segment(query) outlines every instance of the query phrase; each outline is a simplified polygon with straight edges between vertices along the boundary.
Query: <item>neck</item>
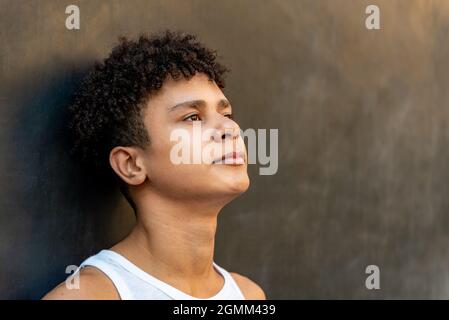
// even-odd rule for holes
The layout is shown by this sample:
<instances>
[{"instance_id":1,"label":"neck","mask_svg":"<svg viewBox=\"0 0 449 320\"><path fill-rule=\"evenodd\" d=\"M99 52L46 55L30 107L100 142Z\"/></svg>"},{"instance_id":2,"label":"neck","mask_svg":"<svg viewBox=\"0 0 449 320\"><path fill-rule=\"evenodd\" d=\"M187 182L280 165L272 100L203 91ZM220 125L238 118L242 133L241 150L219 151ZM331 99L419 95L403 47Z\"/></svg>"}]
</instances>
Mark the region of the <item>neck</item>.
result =
<instances>
[{"instance_id":1,"label":"neck","mask_svg":"<svg viewBox=\"0 0 449 320\"><path fill-rule=\"evenodd\" d=\"M126 238L116 245L112 249L124 255L145 271L161 279L171 279L172 284L182 287L187 291L193 292L200 283L213 280L221 282L221 277L213 270L214 247L218 213L226 203L222 200L214 202L203 203L199 201L172 199L162 196L155 192L150 192L141 197L137 197L137 218L135 226L131 232Z\"/></svg>"}]
</instances>

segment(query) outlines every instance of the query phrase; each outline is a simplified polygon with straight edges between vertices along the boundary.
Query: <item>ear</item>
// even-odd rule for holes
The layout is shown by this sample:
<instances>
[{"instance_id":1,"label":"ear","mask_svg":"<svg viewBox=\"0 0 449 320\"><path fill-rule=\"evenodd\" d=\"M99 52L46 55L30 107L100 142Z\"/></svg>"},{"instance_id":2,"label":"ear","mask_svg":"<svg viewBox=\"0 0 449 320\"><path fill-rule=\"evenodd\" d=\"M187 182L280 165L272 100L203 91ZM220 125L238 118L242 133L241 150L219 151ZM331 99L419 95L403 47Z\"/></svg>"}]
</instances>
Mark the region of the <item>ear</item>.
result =
<instances>
[{"instance_id":1,"label":"ear","mask_svg":"<svg viewBox=\"0 0 449 320\"><path fill-rule=\"evenodd\" d=\"M138 185L144 182L147 176L146 173L146 169L143 164L143 160L139 153L135 148L129 147L123 147L119 146L112 149L109 156L110 165L118 176L129 185Z\"/></svg>"}]
</instances>

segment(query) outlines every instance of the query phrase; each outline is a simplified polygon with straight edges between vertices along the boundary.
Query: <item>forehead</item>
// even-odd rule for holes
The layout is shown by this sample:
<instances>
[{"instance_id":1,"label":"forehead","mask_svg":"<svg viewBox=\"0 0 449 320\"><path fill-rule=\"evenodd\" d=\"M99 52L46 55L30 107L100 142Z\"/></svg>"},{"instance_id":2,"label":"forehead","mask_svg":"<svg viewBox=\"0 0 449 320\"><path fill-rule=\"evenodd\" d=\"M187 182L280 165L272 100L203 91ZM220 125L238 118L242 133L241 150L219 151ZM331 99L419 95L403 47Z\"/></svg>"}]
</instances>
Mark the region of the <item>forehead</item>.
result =
<instances>
[{"instance_id":1,"label":"forehead","mask_svg":"<svg viewBox=\"0 0 449 320\"><path fill-rule=\"evenodd\" d=\"M154 106L159 105L163 105L168 108L182 102L192 100L204 100L208 103L215 103L219 100L225 98L225 96L221 90L214 81L210 81L207 75L202 73L198 73L188 80L182 77L176 80L168 76L163 85L159 91L150 98L149 104Z\"/></svg>"}]
</instances>

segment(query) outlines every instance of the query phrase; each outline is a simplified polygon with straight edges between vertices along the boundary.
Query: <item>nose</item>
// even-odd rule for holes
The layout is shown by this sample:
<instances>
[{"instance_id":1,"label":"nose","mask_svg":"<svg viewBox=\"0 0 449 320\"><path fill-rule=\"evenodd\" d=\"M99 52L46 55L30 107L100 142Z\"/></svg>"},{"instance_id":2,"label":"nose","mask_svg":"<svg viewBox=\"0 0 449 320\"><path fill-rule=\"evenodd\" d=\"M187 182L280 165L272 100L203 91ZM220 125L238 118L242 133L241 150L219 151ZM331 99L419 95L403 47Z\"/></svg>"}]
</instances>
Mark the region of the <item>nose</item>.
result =
<instances>
[{"instance_id":1,"label":"nose","mask_svg":"<svg viewBox=\"0 0 449 320\"><path fill-rule=\"evenodd\" d=\"M212 138L215 142L221 142L224 140L229 139L233 140L237 139L240 135L240 128L236 122L227 117L220 116L220 118L217 122Z\"/></svg>"}]
</instances>

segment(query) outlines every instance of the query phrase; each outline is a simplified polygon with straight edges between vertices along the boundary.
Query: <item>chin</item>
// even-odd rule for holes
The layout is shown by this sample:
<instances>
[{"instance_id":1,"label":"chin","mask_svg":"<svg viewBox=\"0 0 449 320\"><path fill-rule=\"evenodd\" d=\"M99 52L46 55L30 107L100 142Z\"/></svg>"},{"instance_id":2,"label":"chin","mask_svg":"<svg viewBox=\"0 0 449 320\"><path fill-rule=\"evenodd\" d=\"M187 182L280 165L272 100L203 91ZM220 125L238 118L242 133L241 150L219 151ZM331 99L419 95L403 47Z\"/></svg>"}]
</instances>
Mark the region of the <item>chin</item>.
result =
<instances>
[{"instance_id":1,"label":"chin","mask_svg":"<svg viewBox=\"0 0 449 320\"><path fill-rule=\"evenodd\" d=\"M249 178L246 172L236 175L230 174L222 178L222 182L221 184L223 192L228 194L237 195L241 194L247 191L248 187L249 189L250 182Z\"/></svg>"}]
</instances>

